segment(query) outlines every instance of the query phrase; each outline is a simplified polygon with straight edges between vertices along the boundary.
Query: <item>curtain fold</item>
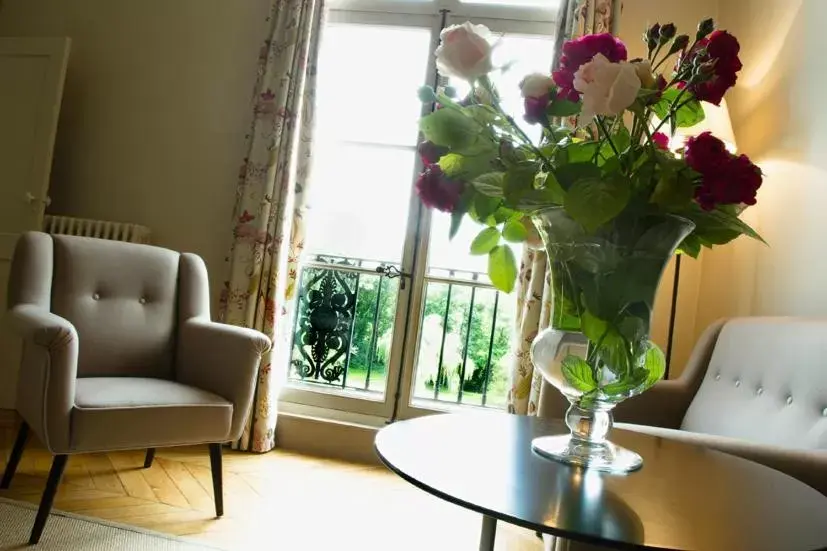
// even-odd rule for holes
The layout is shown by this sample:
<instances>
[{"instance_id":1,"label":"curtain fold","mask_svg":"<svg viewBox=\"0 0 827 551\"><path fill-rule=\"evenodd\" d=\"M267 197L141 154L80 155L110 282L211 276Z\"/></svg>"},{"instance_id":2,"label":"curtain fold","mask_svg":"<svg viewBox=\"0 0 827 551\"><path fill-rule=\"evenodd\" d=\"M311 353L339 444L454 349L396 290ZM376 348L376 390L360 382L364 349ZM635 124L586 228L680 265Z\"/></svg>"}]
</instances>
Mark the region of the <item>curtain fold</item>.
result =
<instances>
[{"instance_id":1,"label":"curtain fold","mask_svg":"<svg viewBox=\"0 0 827 551\"><path fill-rule=\"evenodd\" d=\"M531 345L538 332L548 327L551 313L551 288L545 251L526 248L523 255L517 283L517 309L516 332L513 345L514 350L511 374L511 386L508 396L508 411L515 414L536 415L543 386L543 376L533 368L530 356ZM568 0L562 3L560 11L555 67L560 56L562 43L566 40L593 33L616 32L621 5L621 0Z\"/></svg>"},{"instance_id":2,"label":"curtain fold","mask_svg":"<svg viewBox=\"0 0 827 551\"><path fill-rule=\"evenodd\" d=\"M315 89L319 42L324 16L324 0L273 0L268 20L270 29L260 52L251 113L252 121L247 137L247 153L240 170L232 226L232 243L227 259L227 277L221 294L219 317L221 322L258 329L274 340L274 346L269 356L262 360L252 409L241 440L233 444L235 448L264 453L274 447L278 381L284 375L271 369L273 358L285 354L290 338L288 307L295 291L299 257L303 246L304 201L310 167Z\"/></svg>"}]
</instances>

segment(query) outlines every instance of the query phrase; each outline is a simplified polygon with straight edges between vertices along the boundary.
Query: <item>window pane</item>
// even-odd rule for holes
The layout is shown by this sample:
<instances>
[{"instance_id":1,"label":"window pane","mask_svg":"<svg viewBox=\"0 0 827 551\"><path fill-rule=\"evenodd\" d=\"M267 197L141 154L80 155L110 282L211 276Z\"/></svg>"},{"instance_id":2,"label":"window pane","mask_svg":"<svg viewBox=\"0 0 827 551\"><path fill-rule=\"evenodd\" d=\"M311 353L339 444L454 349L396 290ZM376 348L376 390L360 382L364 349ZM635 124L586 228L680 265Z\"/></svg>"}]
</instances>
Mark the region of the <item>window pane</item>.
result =
<instances>
[{"instance_id":1,"label":"window pane","mask_svg":"<svg viewBox=\"0 0 827 551\"><path fill-rule=\"evenodd\" d=\"M460 0L460 3L472 5L488 5L504 7L532 7L544 9L555 9L559 6L560 0L511 0L507 1L501 0Z\"/></svg>"},{"instance_id":2,"label":"window pane","mask_svg":"<svg viewBox=\"0 0 827 551\"><path fill-rule=\"evenodd\" d=\"M415 145L421 108L417 95L418 88L424 83L430 45L430 30L423 29L347 24L330 24L325 29L319 64L317 103L317 135L319 140L341 140L378 143Z\"/></svg>"},{"instance_id":3,"label":"window pane","mask_svg":"<svg viewBox=\"0 0 827 551\"><path fill-rule=\"evenodd\" d=\"M314 153L313 186L310 190L307 230L307 246L309 251L351 258L396 262L400 262L407 226L411 185L414 173L415 148L387 148L376 146L319 143Z\"/></svg>"}]
</instances>

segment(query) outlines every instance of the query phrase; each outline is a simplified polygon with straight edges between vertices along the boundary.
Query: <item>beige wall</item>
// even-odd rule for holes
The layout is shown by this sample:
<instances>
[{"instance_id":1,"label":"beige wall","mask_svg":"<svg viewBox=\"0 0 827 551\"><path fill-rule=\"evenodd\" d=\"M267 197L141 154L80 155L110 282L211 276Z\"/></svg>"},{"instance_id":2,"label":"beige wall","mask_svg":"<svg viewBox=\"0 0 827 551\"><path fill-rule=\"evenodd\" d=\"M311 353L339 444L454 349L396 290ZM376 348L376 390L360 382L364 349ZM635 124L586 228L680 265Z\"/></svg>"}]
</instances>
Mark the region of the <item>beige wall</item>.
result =
<instances>
[{"instance_id":1,"label":"beige wall","mask_svg":"<svg viewBox=\"0 0 827 551\"><path fill-rule=\"evenodd\" d=\"M646 49L640 37L649 26L657 22L662 24L671 22L678 26L679 32L693 36L698 22L709 17L718 17L718 0L696 0L692 2L677 0L624 0L619 34L629 49L630 58L646 57ZM697 261L687 257L682 259L679 291L678 296L670 377L677 377L682 371L696 340L697 311L700 289L702 268L705 269L703 257ZM654 309L652 325L652 339L665 350L668 337L668 326L672 295L674 272L675 267L673 261L666 270Z\"/></svg>"},{"instance_id":2,"label":"beige wall","mask_svg":"<svg viewBox=\"0 0 827 551\"><path fill-rule=\"evenodd\" d=\"M827 139L827 106L824 101L824 92L827 87L827 35L822 26L827 19L827 3L820 0L742 0L736 4L722 1L722 22L741 39L744 70L732 97L732 119L740 149L751 156L764 170L766 175L755 214L760 230L769 243L769 247L744 244L718 259L717 264L730 264L735 268L728 279L733 290L752 278L753 291L749 310L753 315L827 315L827 259L823 254L823 237L827 232L827 161L824 156Z\"/></svg>"},{"instance_id":3,"label":"beige wall","mask_svg":"<svg viewBox=\"0 0 827 551\"><path fill-rule=\"evenodd\" d=\"M224 276L223 259L228 248L237 174L244 152L244 142L257 55L265 30L269 0L145 0L134 2L103 0L6 0L0 13L0 36L71 36L73 44L56 149L51 192L54 213L145 224L153 230L157 244L200 254L207 262L215 292Z\"/></svg>"}]
</instances>

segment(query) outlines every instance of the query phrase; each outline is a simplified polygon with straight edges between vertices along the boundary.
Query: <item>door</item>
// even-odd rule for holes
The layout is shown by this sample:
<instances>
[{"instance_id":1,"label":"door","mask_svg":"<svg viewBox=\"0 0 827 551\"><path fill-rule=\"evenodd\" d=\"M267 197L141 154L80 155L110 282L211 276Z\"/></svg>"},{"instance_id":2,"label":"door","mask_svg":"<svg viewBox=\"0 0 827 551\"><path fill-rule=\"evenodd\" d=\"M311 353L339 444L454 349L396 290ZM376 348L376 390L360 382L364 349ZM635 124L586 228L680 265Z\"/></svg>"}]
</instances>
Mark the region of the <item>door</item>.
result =
<instances>
[{"instance_id":1,"label":"door","mask_svg":"<svg viewBox=\"0 0 827 551\"><path fill-rule=\"evenodd\" d=\"M494 61L502 68L515 61L518 65L496 77L511 108L522 109L518 83L524 73L551 69L557 3L550 0L334 0L322 41L318 73L314 167L310 179L306 247L298 297L287 386L281 397L285 411L338 417L347 420L376 422L459 406L503 408L505 403L508 342L515 313L513 297L497 294L488 281L484 265L468 254L470 224L454 243L448 243L447 220L422 208L413 185L422 166L417 154L418 118L433 107L418 100L417 89L423 85L453 86L461 96L465 87L436 73L434 54L442 28L468 20L487 25L499 39Z\"/></svg>"},{"instance_id":2,"label":"door","mask_svg":"<svg viewBox=\"0 0 827 551\"><path fill-rule=\"evenodd\" d=\"M0 38L0 312L6 312L6 292L11 258L16 241L22 232L42 229L44 212L47 201L53 149L70 46L69 38ZM20 342L4 330L0 335L0 409L14 408L17 374L20 355Z\"/></svg>"}]
</instances>

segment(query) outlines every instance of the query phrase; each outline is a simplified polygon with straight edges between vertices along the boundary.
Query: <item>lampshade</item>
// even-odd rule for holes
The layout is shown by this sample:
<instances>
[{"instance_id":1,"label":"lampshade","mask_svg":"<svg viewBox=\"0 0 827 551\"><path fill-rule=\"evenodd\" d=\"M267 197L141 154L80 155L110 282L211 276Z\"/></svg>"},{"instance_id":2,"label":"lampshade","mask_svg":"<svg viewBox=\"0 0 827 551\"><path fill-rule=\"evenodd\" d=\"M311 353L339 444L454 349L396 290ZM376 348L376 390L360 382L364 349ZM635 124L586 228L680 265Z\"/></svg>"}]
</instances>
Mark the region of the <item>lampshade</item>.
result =
<instances>
[{"instance_id":1,"label":"lampshade","mask_svg":"<svg viewBox=\"0 0 827 551\"><path fill-rule=\"evenodd\" d=\"M696 136L704 132L708 131L724 142L730 152L735 153L737 149L736 141L727 107L726 100L722 100L720 106L708 103L703 103L705 118L702 122L692 127L686 128L678 128L672 143L683 145L687 137Z\"/></svg>"}]
</instances>

